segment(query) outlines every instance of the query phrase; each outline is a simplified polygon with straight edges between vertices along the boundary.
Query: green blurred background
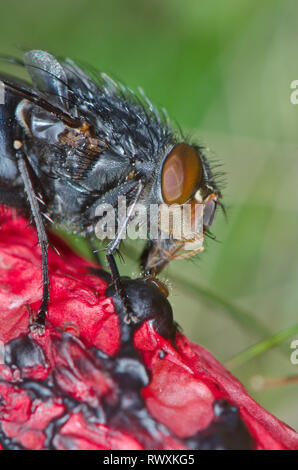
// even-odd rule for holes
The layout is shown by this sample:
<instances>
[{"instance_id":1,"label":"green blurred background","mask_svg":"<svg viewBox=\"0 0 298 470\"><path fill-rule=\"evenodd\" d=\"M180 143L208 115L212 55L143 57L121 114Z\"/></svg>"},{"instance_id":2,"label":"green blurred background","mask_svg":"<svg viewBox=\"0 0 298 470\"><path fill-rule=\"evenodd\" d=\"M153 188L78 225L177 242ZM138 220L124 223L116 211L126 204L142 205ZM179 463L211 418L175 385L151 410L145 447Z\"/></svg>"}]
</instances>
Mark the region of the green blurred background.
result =
<instances>
[{"instance_id":1,"label":"green blurred background","mask_svg":"<svg viewBox=\"0 0 298 470\"><path fill-rule=\"evenodd\" d=\"M226 172L224 198L228 213L228 222L219 212L213 229L218 241L208 241L206 252L194 261L174 261L163 276L171 287L171 299L176 319L191 339L207 347L222 362L228 361L232 371L243 382L255 399L281 419L298 429L297 385L257 389L258 378L298 376L298 368L290 362L290 341L298 339L297 316L298 292L298 257L297 178L298 174L297 143L298 107L290 103L290 82L298 78L297 33L298 3L294 0L208 0L109 0L19 1L1 2L0 53L20 55L20 48L39 48L80 60L121 79L133 89L141 86L153 102L166 108L170 116L201 143L210 148L210 157L223 163ZM128 259L136 257L129 246L124 249L125 263L121 265L121 273L138 275L138 265ZM238 354L264 339L268 339L263 348L251 350L251 358ZM270 336L292 327L291 335ZM82 241L74 240L77 249L85 251ZM277 344L274 348L268 348L275 339Z\"/></svg>"}]
</instances>

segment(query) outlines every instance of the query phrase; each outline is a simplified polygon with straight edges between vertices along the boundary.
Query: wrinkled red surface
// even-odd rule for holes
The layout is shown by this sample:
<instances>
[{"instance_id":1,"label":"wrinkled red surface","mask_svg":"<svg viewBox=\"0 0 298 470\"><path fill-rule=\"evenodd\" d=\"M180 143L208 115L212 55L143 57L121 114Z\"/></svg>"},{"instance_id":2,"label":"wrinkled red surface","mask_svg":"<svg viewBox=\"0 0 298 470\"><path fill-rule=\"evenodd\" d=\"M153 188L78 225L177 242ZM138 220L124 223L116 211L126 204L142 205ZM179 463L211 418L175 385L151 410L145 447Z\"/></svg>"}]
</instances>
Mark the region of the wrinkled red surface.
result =
<instances>
[{"instance_id":1,"label":"wrinkled red surface","mask_svg":"<svg viewBox=\"0 0 298 470\"><path fill-rule=\"evenodd\" d=\"M64 414L64 405L60 396L52 397L45 401L35 399L25 390L19 388L18 384L28 378L44 380L55 371L57 384L62 392L93 407L99 406L104 397L113 397L113 380L93 364L88 348L96 347L113 356L119 348L120 334L117 317L111 299L105 297L106 283L98 277L88 273L89 263L75 254L60 241L54 244L61 251L61 256L49 249L49 267L51 286L51 302L48 314L48 327L43 337L35 333L30 336L41 346L47 362L21 369L0 364L0 417L3 431L9 438L29 449L44 449L46 439L44 428L54 419ZM274 417L255 402L247 393L243 387L210 353L200 346L194 344L180 333L177 338L178 351L162 337L155 332L151 324L146 323L135 333L134 341L152 375L151 383L141 391L147 408L155 419L166 426L177 437L161 436L163 449L185 449L185 443L181 439L192 435L208 426L213 418L212 404L215 399L224 398L238 406L242 418L254 439L256 449L298 449L298 436L296 432ZM0 233L0 340L5 343L24 334L28 334L29 306L33 310L39 307L42 289L41 278L41 256L35 232L25 219L8 215L2 219ZM143 449L137 435L88 420L79 410L75 410L62 425L53 442L57 449L71 448L86 449ZM62 342L60 337L66 331L76 339ZM168 353L161 359L160 350ZM84 363L83 371L78 365Z\"/></svg>"}]
</instances>

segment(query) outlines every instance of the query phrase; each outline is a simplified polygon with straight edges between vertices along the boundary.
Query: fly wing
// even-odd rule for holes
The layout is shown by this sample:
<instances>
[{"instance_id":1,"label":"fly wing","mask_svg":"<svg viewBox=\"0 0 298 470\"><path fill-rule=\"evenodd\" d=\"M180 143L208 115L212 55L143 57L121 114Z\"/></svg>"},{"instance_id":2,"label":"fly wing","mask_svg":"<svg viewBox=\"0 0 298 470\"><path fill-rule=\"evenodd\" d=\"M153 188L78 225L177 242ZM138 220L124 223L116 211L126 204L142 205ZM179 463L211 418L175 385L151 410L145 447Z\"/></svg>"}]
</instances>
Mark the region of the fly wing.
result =
<instances>
[{"instance_id":1,"label":"fly wing","mask_svg":"<svg viewBox=\"0 0 298 470\"><path fill-rule=\"evenodd\" d=\"M40 91L45 94L52 97L54 102L63 107L63 109L69 110L69 88L66 74L62 66L55 57L45 51L37 50L31 50L24 54L24 64L26 69L30 76L34 86Z\"/></svg>"}]
</instances>

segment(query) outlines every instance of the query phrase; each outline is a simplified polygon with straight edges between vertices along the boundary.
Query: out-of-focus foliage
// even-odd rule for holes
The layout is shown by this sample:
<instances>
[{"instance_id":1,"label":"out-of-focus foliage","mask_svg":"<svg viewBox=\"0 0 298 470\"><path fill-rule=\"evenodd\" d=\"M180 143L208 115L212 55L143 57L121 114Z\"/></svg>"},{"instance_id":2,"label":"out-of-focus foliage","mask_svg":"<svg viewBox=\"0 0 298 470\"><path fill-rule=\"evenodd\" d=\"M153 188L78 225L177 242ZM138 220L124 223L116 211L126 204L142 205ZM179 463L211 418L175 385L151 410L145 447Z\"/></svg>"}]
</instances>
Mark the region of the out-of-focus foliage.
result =
<instances>
[{"instance_id":1,"label":"out-of-focus foliage","mask_svg":"<svg viewBox=\"0 0 298 470\"><path fill-rule=\"evenodd\" d=\"M207 347L221 360L228 360L256 342L297 323L298 285L298 217L297 207L298 191L297 180L298 174L297 141L298 107L290 103L290 83L298 78L297 37L298 4L293 0L213 0L209 1L179 0L111 0L107 2L100 0L53 0L49 1L1 2L0 34L2 54L21 54L20 48L41 48L85 62L122 80L135 90L140 85L154 102L165 107L172 118L177 120L192 138L210 148L210 157L223 163L226 174L225 202L227 207L228 221L219 213L214 228L218 243L210 240L205 253L193 262L174 262L163 277L170 280L172 301L176 318L188 336ZM253 375L275 376L295 375L298 368L290 363L290 343L293 336L274 349L268 351L233 371L249 387ZM297 429L296 385L259 392L250 390L258 401ZM125 274L138 273L137 265L129 262L124 250L125 263L120 270ZM80 240L77 248L85 249Z\"/></svg>"}]
</instances>

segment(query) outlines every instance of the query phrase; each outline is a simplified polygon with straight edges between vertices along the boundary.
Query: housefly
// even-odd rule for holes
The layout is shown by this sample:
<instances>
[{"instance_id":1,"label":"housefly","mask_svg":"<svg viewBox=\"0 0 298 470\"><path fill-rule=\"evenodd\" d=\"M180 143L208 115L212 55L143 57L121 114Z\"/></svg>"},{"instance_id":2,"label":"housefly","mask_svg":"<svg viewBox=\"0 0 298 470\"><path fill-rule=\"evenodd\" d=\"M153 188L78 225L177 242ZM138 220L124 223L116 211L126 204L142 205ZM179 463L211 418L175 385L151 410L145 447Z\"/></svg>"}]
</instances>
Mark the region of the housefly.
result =
<instances>
[{"instance_id":1,"label":"housefly","mask_svg":"<svg viewBox=\"0 0 298 470\"><path fill-rule=\"evenodd\" d=\"M194 236L194 249L184 250L187 239L176 239L169 230L168 237L153 238L149 229L147 236L147 244L141 257L141 265L144 276L152 280L173 258L190 256L203 249L195 244L197 238L202 238L212 223L221 196L202 148L188 142L170 124L165 112L157 110L143 93L136 94L121 84L102 74L93 79L70 59L60 60L45 51L33 50L25 53L22 59L7 59L26 70L28 81L2 74L0 78L4 99L0 107L0 203L25 211L32 217L36 227L42 255L42 268L43 290L41 306L31 327L43 330L49 301L48 246L47 225L52 222L65 227L70 231L89 238L94 232L94 228L99 221L96 210L99 204L109 204L116 209L118 196L124 196L130 205L141 203L147 207L151 204L171 206L190 204L192 208L200 207L203 214L203 228L198 237ZM117 232L106 247L106 258L112 274L113 282L128 314L127 322L132 310L128 303L121 285L121 280L114 257L120 245L121 239L119 235L132 218L130 214L120 224L116 211Z\"/></svg>"}]
</instances>

